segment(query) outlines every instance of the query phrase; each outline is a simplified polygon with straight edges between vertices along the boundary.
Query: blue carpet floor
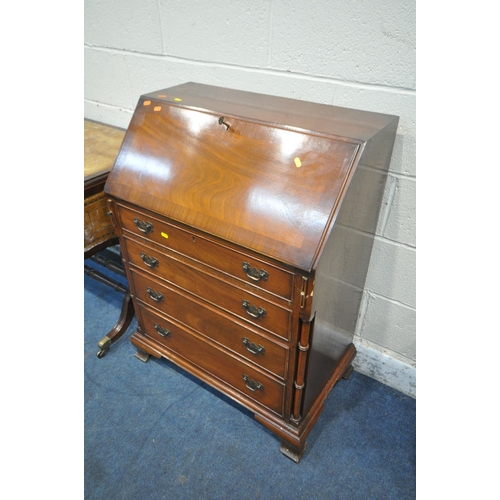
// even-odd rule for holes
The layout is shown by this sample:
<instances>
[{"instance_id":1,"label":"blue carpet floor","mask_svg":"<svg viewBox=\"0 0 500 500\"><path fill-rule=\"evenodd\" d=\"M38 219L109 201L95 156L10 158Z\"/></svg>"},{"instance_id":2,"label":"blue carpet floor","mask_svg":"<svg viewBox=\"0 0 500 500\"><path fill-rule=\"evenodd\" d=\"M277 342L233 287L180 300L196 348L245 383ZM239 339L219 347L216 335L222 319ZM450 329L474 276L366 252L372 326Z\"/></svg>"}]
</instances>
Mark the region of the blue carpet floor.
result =
<instances>
[{"instance_id":1,"label":"blue carpet floor","mask_svg":"<svg viewBox=\"0 0 500 500\"><path fill-rule=\"evenodd\" d=\"M128 339L138 323L134 320L126 333L101 360L97 358L97 343L113 326L119 315L123 295L85 275L85 484L85 500L179 500L328 499L397 500L414 499L416 495L416 471L415 400L356 372L347 381L341 380L330 393L323 412L308 438L308 447L298 465L280 454L278 438L253 419L253 415L167 361L151 358L146 364L133 357L136 351ZM102 270L98 263L86 261L89 266Z\"/></svg>"}]
</instances>

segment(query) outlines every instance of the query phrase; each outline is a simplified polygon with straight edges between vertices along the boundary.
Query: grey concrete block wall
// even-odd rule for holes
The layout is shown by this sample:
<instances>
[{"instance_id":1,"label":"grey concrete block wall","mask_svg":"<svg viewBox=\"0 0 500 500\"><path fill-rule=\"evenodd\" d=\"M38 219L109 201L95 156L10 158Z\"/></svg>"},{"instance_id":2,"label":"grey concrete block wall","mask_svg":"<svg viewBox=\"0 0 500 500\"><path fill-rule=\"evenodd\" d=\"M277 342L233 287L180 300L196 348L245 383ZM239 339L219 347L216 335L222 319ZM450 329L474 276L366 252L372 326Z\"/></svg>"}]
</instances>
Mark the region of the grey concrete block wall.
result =
<instances>
[{"instance_id":1,"label":"grey concrete block wall","mask_svg":"<svg viewBox=\"0 0 500 500\"><path fill-rule=\"evenodd\" d=\"M415 275L416 238L415 201L416 185L415 80L415 1L367 0L359 2L286 0L213 0L209 2L197 0L85 0L84 105L85 117L126 128L141 94L189 81L204 83L329 104L399 115L400 123L359 318L355 340L358 347L356 369L409 394L415 395L416 342L415 337L416 296Z\"/></svg>"}]
</instances>

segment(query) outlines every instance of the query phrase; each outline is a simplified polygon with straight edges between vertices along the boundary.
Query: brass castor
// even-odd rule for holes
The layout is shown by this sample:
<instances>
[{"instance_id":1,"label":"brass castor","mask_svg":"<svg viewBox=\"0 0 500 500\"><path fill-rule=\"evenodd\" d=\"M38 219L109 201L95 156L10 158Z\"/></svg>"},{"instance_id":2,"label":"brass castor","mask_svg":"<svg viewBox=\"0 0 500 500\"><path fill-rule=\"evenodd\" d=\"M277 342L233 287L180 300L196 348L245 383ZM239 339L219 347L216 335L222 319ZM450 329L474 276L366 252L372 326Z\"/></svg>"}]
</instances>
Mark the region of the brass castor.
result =
<instances>
[{"instance_id":1,"label":"brass castor","mask_svg":"<svg viewBox=\"0 0 500 500\"><path fill-rule=\"evenodd\" d=\"M100 360L103 357L110 348L111 344L111 340L109 337L105 336L98 343L99 351L97 352L97 356Z\"/></svg>"}]
</instances>

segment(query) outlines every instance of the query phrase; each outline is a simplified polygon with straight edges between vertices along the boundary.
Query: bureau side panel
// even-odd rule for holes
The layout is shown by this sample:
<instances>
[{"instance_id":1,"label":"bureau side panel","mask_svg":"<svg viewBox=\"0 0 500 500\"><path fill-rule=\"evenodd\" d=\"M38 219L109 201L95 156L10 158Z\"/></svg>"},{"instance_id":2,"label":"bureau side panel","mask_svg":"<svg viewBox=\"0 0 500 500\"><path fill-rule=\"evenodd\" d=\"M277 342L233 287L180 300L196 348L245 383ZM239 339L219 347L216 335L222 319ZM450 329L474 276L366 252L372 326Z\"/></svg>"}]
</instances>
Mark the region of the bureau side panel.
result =
<instances>
[{"instance_id":1,"label":"bureau side panel","mask_svg":"<svg viewBox=\"0 0 500 500\"><path fill-rule=\"evenodd\" d=\"M306 375L303 415L307 414L332 375L342 356L353 340L374 239L384 192L397 124L397 119L393 124L367 143L350 183L346 191L329 238L319 260L315 275L312 314L315 318L312 335Z\"/></svg>"}]
</instances>

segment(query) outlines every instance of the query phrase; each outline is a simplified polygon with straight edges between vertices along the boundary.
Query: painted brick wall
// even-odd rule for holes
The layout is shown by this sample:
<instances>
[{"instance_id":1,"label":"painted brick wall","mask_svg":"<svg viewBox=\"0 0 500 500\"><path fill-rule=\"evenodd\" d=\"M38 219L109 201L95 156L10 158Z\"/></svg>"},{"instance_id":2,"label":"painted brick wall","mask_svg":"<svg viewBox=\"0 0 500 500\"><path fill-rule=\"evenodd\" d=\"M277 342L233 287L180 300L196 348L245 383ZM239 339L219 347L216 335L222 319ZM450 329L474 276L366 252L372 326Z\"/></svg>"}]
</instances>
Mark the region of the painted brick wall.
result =
<instances>
[{"instance_id":1,"label":"painted brick wall","mask_svg":"<svg viewBox=\"0 0 500 500\"><path fill-rule=\"evenodd\" d=\"M355 339L359 351L355 368L408 394L415 395L416 337L416 269L415 197L416 187L415 152L415 1L396 0L361 0L354 2L327 0L306 1L302 0L138 0L85 0L85 117L126 128L139 96L144 93L189 81L398 115L400 123Z\"/></svg>"}]
</instances>

